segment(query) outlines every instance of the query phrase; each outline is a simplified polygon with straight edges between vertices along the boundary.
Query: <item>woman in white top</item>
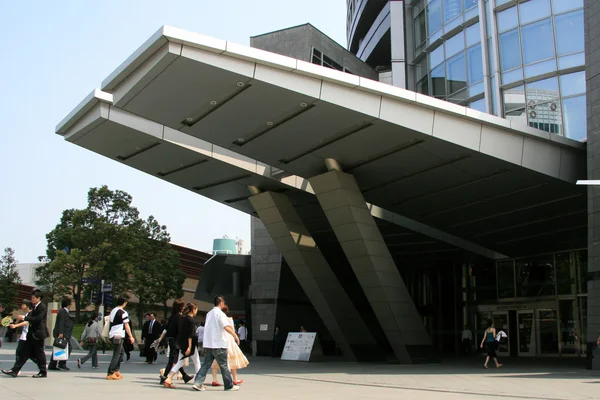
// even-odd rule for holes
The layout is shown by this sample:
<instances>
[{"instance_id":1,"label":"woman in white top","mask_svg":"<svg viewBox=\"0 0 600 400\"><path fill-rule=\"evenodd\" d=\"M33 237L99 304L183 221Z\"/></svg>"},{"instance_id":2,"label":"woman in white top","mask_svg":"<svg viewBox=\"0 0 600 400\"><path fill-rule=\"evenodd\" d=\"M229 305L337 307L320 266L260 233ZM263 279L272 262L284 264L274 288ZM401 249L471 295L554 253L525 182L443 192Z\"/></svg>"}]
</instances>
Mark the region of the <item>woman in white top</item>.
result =
<instances>
[{"instance_id":1,"label":"woman in white top","mask_svg":"<svg viewBox=\"0 0 600 400\"><path fill-rule=\"evenodd\" d=\"M15 364L18 363L19 358L20 358L27 339L28 330L29 326L29 322L25 321L16 324L10 324L8 328L13 329L22 328L15 354ZM27 300L24 300L21 306L21 310L23 311L26 317L31 311L32 307L31 301ZM2 370L3 373L11 372L13 369L6 371Z\"/></svg>"},{"instance_id":2,"label":"woman in white top","mask_svg":"<svg viewBox=\"0 0 600 400\"><path fill-rule=\"evenodd\" d=\"M79 367L91 358L92 360L92 368L98 368L98 362L97 349L98 341L102 340L102 331L98 322L98 318L96 314L91 317L86 326L82 334L80 343L82 347L85 342L88 347L88 354L82 358L77 360L78 369Z\"/></svg>"}]
</instances>

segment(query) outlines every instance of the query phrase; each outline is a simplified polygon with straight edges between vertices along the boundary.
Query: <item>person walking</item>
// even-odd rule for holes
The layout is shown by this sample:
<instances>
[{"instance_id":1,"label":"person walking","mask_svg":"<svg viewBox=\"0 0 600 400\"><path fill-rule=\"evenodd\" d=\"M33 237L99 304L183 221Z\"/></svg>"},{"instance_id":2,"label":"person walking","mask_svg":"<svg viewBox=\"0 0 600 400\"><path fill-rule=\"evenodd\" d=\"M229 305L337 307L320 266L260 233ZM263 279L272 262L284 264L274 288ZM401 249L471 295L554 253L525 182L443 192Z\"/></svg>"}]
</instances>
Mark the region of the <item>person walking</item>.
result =
<instances>
[{"instance_id":1,"label":"person walking","mask_svg":"<svg viewBox=\"0 0 600 400\"><path fill-rule=\"evenodd\" d=\"M471 352L472 335L472 331L470 330L468 325L465 325L464 329L462 332L462 344L464 355L468 356Z\"/></svg>"},{"instance_id":2,"label":"person walking","mask_svg":"<svg viewBox=\"0 0 600 400\"><path fill-rule=\"evenodd\" d=\"M484 349L484 342L487 353L486 360L483 367L487 369L490 358L494 360L497 368L504 366L498 362L497 357L496 350L497 346L496 337L496 330L491 320L488 320L488 326L481 341L480 348Z\"/></svg>"},{"instance_id":3,"label":"person walking","mask_svg":"<svg viewBox=\"0 0 600 400\"><path fill-rule=\"evenodd\" d=\"M235 386L229 369L227 363L227 351L228 343L227 334L232 335L235 341L239 346L239 340L227 317L222 311L225 305L225 300L222 295L214 298L214 308L207 314L205 322L204 339L203 345L204 345L205 356L204 363L196 375L195 381L192 387L194 390L201 391L207 390L204 384L206 375L214 360L216 360L220 368L224 384L225 391L238 391L240 386Z\"/></svg>"},{"instance_id":4,"label":"person walking","mask_svg":"<svg viewBox=\"0 0 600 400\"><path fill-rule=\"evenodd\" d=\"M197 344L198 340L196 335L197 329L194 319L198 310L196 303L188 303L183 311L176 343L179 355L178 362L172 368L164 382L163 386L166 388L175 389L175 387L172 382L173 376L178 373L180 369L184 364L187 357L191 358L195 368L195 375L200 370L201 366Z\"/></svg>"},{"instance_id":5,"label":"person walking","mask_svg":"<svg viewBox=\"0 0 600 400\"><path fill-rule=\"evenodd\" d=\"M144 323L142 331L142 339L144 342L144 351L146 359L146 363L151 364L157 360L158 355L155 347L151 345L154 343L154 342L160 335L163 330L160 323L156 319L154 313L148 313L148 320Z\"/></svg>"},{"instance_id":6,"label":"person walking","mask_svg":"<svg viewBox=\"0 0 600 400\"><path fill-rule=\"evenodd\" d=\"M240 341L240 345L239 347L243 353L247 353L248 351L248 330L246 326L244 321L240 321L240 325L237 332Z\"/></svg>"},{"instance_id":7,"label":"person walking","mask_svg":"<svg viewBox=\"0 0 600 400\"><path fill-rule=\"evenodd\" d=\"M42 302L43 296L42 291L35 289L31 295L32 311L26 315L20 315L18 319L29 323L28 330L25 343L22 347L22 352L12 369L8 371L2 370L4 374L14 377L17 377L21 369L28 359L32 359L38 366L40 372L32 377L37 378L47 378L46 356L44 350L44 341L49 335L46 323L47 315L47 306Z\"/></svg>"},{"instance_id":8,"label":"person walking","mask_svg":"<svg viewBox=\"0 0 600 400\"><path fill-rule=\"evenodd\" d=\"M203 320L197 330L198 346L200 356L204 356L203 344L205 324Z\"/></svg>"},{"instance_id":9,"label":"person walking","mask_svg":"<svg viewBox=\"0 0 600 400\"><path fill-rule=\"evenodd\" d=\"M107 373L106 380L120 380L124 377L120 373L120 367L123 354L123 341L128 334L130 343L133 344L134 340L129 324L129 316L125 309L128 303L128 296L124 294L117 299L117 306L111 312L109 316L110 329L109 334L109 339L113 346L113 354Z\"/></svg>"},{"instance_id":10,"label":"person walking","mask_svg":"<svg viewBox=\"0 0 600 400\"><path fill-rule=\"evenodd\" d=\"M172 309L172 313L159 339L153 343L155 347L161 341L165 338L167 338L169 349L169 355L167 364L163 372L160 377L160 384L163 385L173 367L179 361L179 350L177 344L177 339L179 334L182 317L182 312L185 306L184 300L178 299L173 302ZM182 366L178 371L181 372L184 382L187 383L193 379L193 377L188 375Z\"/></svg>"},{"instance_id":11,"label":"person walking","mask_svg":"<svg viewBox=\"0 0 600 400\"><path fill-rule=\"evenodd\" d=\"M25 349L29 324L29 323L24 321L17 324L10 324L9 327L14 330L21 328L21 334L17 346L15 353L15 364L19 363L19 358L24 356ZM24 300L21 306L22 311L26 317L31 311L32 305L30 300ZM8 370L2 370L3 373L9 375L12 369Z\"/></svg>"},{"instance_id":12,"label":"person walking","mask_svg":"<svg viewBox=\"0 0 600 400\"><path fill-rule=\"evenodd\" d=\"M64 338L67 343L68 355L70 356L72 349L70 341L72 334L74 323L70 316L69 306L71 305L71 299L65 297L61 302L61 307L58 311L55 326L53 332L53 336L55 339L60 338ZM62 360L57 363L52 354L51 360L48 366L48 370L58 371L61 370L69 371L70 369L66 366L67 360Z\"/></svg>"},{"instance_id":13,"label":"person walking","mask_svg":"<svg viewBox=\"0 0 600 400\"><path fill-rule=\"evenodd\" d=\"M241 349L231 335L227 335L228 342L227 353L227 364L231 372L234 385L238 386L242 384L243 380L238 379L237 371L246 367L250 364ZM211 368L212 368L212 375L213 379L212 386L221 386L217 380L217 374L219 367L216 361L213 361ZM233 328L234 326L233 318L229 317L228 320L231 327ZM226 315L229 311L227 306L225 305L222 310ZM240 342L241 344L241 337Z\"/></svg>"},{"instance_id":14,"label":"person walking","mask_svg":"<svg viewBox=\"0 0 600 400\"><path fill-rule=\"evenodd\" d=\"M78 368L91 358L92 360L92 368L98 368L98 359L97 350L98 342L102 340L102 332L100 326L98 322L98 315L94 314L90 319L87 324L82 334L80 343L83 347L84 343L88 345L88 354L82 358L77 360L77 364Z\"/></svg>"}]
</instances>

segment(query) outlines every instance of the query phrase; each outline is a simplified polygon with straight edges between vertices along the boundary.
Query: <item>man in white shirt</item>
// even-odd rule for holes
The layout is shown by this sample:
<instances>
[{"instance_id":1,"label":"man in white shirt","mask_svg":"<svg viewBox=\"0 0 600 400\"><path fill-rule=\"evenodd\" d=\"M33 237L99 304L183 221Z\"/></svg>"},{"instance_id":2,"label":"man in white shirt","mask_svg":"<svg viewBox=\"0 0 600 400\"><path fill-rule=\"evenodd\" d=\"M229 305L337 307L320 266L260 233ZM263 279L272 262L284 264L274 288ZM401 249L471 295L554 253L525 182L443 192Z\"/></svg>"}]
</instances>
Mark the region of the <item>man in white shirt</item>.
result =
<instances>
[{"instance_id":1,"label":"man in white shirt","mask_svg":"<svg viewBox=\"0 0 600 400\"><path fill-rule=\"evenodd\" d=\"M196 375L193 389L199 391L203 391L207 388L203 384L207 373L215 359L221 370L225 391L238 391L239 387L234 385L231 373L228 367L227 355L228 339L227 334L232 335L238 346L240 342L233 328L229 324L229 320L222 310L225 305L225 300L221 295L214 298L214 308L206 315L203 343L205 354L205 358L200 369Z\"/></svg>"},{"instance_id":2,"label":"man in white shirt","mask_svg":"<svg viewBox=\"0 0 600 400\"><path fill-rule=\"evenodd\" d=\"M466 326L462 332L462 342L463 350L465 355L469 355L471 351L472 333L472 331L470 330L468 325L464 325Z\"/></svg>"},{"instance_id":3,"label":"man in white shirt","mask_svg":"<svg viewBox=\"0 0 600 400\"><path fill-rule=\"evenodd\" d=\"M203 356L204 355L203 346L204 335L205 323L201 321L200 325L197 330L198 344L198 349L199 355Z\"/></svg>"},{"instance_id":4,"label":"man in white shirt","mask_svg":"<svg viewBox=\"0 0 600 400\"><path fill-rule=\"evenodd\" d=\"M240 341L240 349L245 353L249 352L248 351L247 343L248 335L248 331L243 321L240 321L240 326L237 333Z\"/></svg>"},{"instance_id":5,"label":"man in white shirt","mask_svg":"<svg viewBox=\"0 0 600 400\"><path fill-rule=\"evenodd\" d=\"M122 357L124 351L123 344L124 346L125 334L127 333L131 344L134 344L134 339L129 324L130 320L127 312L124 310L128 302L128 295L123 295L117 299L118 306L113 309L109 316L110 329L109 334L109 339L113 346L113 355L108 370L106 380L119 380L123 378L119 371Z\"/></svg>"}]
</instances>

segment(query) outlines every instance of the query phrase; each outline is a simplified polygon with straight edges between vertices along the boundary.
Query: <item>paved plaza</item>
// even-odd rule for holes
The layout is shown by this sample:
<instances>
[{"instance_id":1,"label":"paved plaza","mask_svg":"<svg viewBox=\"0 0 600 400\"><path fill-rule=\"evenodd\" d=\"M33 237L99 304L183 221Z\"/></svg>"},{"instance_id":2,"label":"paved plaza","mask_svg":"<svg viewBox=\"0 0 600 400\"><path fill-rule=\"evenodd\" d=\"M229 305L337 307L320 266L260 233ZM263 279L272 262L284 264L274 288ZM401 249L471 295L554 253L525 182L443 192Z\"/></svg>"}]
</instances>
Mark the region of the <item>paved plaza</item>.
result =
<instances>
[{"instance_id":1,"label":"paved plaza","mask_svg":"<svg viewBox=\"0 0 600 400\"><path fill-rule=\"evenodd\" d=\"M165 356L160 356L158 365L144 365L137 352L121 369L125 377L122 381L110 382L104 379L109 356L100 354L100 369L94 370L89 363L79 370L74 362L70 362L71 372L51 372L47 380L34 380L29 377L36 371L34 364L28 363L19 378L0 377L0 391L2 399L18 400L33 399L57 400L72 399L92 400L114 398L175 399L199 397L221 398L239 395L248 400L261 399L400 399L535 399L576 400L600 398L600 373L582 369L580 360L505 360L506 368L485 370L481 367L482 361L478 356L467 360L449 360L440 364L412 366L344 363L340 362L295 363L263 358L250 358L251 365L239 375L245 381L239 393L223 393L221 388L200 393L192 390L190 385L177 384L178 390L168 390L158 386L158 369L163 367ZM14 359L14 344L8 343L0 351L1 369L10 368ZM74 352L71 360L75 360L84 353Z\"/></svg>"}]
</instances>

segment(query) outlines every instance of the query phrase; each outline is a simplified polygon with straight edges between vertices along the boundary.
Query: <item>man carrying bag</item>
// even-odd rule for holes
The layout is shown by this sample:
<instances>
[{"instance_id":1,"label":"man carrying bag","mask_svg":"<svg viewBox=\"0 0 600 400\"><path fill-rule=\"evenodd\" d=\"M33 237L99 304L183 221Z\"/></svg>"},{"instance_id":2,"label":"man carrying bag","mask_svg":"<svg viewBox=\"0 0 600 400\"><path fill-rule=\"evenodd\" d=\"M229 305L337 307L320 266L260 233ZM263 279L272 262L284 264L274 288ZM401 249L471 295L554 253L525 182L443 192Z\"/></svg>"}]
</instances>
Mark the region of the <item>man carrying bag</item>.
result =
<instances>
[{"instance_id":1,"label":"man carrying bag","mask_svg":"<svg viewBox=\"0 0 600 400\"><path fill-rule=\"evenodd\" d=\"M68 307L72 304L70 298L64 298L61 303L61 309L58 310L56 322L53 332L53 337L55 338L51 360L47 369L56 371L61 370L69 371L69 369L66 364L67 361L72 349L70 345L69 345L72 334L74 323L70 316Z\"/></svg>"}]
</instances>

